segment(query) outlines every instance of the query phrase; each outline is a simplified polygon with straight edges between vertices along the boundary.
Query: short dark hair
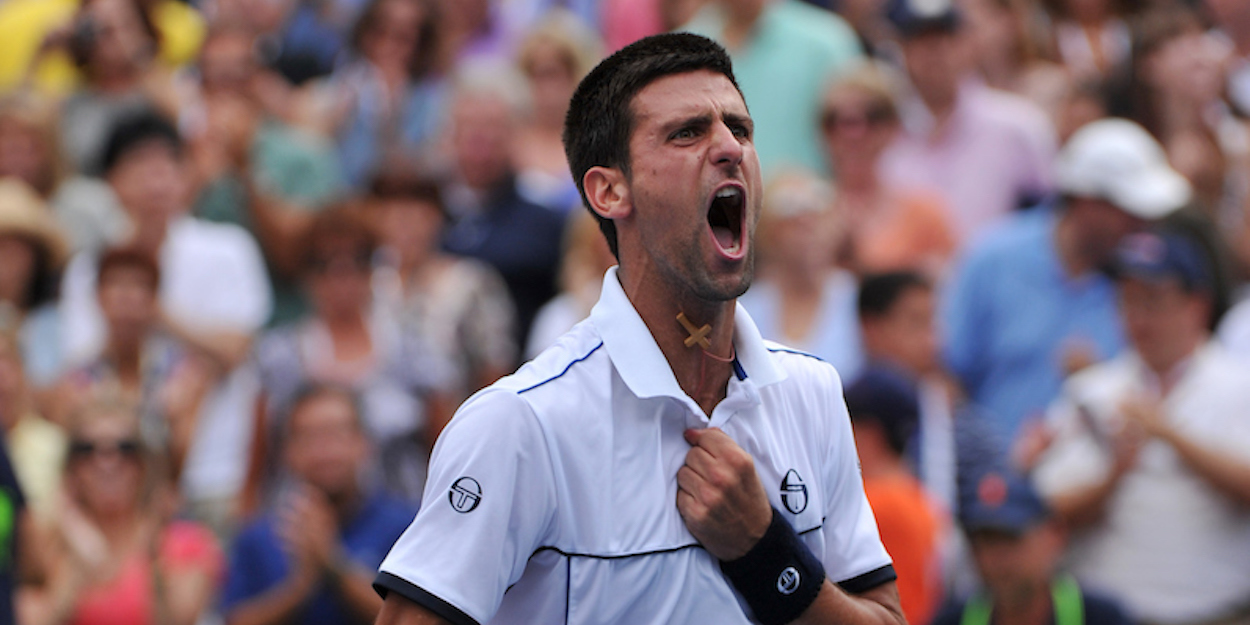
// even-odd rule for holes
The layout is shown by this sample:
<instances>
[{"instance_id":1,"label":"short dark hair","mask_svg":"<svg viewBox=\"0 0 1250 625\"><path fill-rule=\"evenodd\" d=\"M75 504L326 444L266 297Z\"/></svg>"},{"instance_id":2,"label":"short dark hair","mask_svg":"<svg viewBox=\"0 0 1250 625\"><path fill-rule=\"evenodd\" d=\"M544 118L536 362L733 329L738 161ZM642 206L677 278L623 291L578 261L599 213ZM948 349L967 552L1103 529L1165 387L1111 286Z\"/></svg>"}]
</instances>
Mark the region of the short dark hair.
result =
<instances>
[{"instance_id":1,"label":"short dark hair","mask_svg":"<svg viewBox=\"0 0 1250 625\"><path fill-rule=\"evenodd\" d=\"M889 314L903 294L912 289L931 290L933 285L927 278L918 272L909 270L901 270L865 276L860 285L857 307L860 319L880 318Z\"/></svg>"},{"instance_id":2,"label":"short dark hair","mask_svg":"<svg viewBox=\"0 0 1250 625\"><path fill-rule=\"evenodd\" d=\"M108 137L102 157L103 172L108 173L127 155L138 147L153 141L165 142L174 152L176 156L181 156L183 147L182 139L172 122L162 115L152 110L143 110L120 118L113 126Z\"/></svg>"},{"instance_id":3,"label":"short dark hair","mask_svg":"<svg viewBox=\"0 0 1250 625\"><path fill-rule=\"evenodd\" d=\"M377 238L371 226L358 211L349 206L336 206L317 214L304 234L300 259L301 274L307 275L316 273L329 261L334 257L346 254L351 255L360 266L366 266L370 263L377 246Z\"/></svg>"},{"instance_id":4,"label":"short dark hair","mask_svg":"<svg viewBox=\"0 0 1250 625\"><path fill-rule=\"evenodd\" d=\"M149 286L154 293L159 290L160 278L161 274L159 264L153 255L143 250L132 247L122 247L108 250L99 258L96 278L97 282L97 288L105 283L110 272L120 269L136 269L144 273Z\"/></svg>"},{"instance_id":5,"label":"short dark hair","mask_svg":"<svg viewBox=\"0 0 1250 625\"><path fill-rule=\"evenodd\" d=\"M283 444L289 439L289 435L296 417L306 406L314 401L323 397L338 397L350 404L353 414L353 423L361 433L365 432L361 399L358 393L348 387L331 383L305 382L295 393L287 403L285 417L281 423Z\"/></svg>"},{"instance_id":6,"label":"short dark hair","mask_svg":"<svg viewBox=\"0 0 1250 625\"><path fill-rule=\"evenodd\" d=\"M397 167L388 167L379 172L372 180L369 189L369 200L395 200L427 203L435 207L442 213L446 214L446 208L439 184L434 179L407 168Z\"/></svg>"},{"instance_id":7,"label":"short dark hair","mask_svg":"<svg viewBox=\"0 0 1250 625\"><path fill-rule=\"evenodd\" d=\"M631 106L636 94L651 83L666 76L704 70L723 74L741 92L734 76L730 57L723 47L710 39L689 33L669 33L644 38L625 47L598 64L580 83L571 99L564 126L563 141L571 172L584 204L595 216L613 254L619 258L615 226L612 220L600 216L591 209L583 184L583 176L592 166L619 168L627 177L631 175L629 145L634 122Z\"/></svg>"}]
</instances>

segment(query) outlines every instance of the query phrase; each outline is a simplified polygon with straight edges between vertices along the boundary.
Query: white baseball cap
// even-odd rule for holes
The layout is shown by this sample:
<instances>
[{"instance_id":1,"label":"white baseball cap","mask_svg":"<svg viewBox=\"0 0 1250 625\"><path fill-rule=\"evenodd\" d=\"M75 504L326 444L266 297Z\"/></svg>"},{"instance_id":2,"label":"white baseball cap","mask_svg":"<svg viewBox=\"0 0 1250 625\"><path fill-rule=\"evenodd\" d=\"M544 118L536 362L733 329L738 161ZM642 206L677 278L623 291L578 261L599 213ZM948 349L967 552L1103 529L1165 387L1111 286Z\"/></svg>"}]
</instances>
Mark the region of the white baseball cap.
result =
<instances>
[{"instance_id":1,"label":"white baseball cap","mask_svg":"<svg viewBox=\"0 0 1250 625\"><path fill-rule=\"evenodd\" d=\"M1192 193L1189 181L1169 165L1167 156L1160 144L1140 125L1126 119L1108 118L1092 122L1078 129L1059 152L1056 162L1057 188L1064 194L1079 197L1089 197L1107 200L1125 212L1146 220L1159 219L1189 203Z\"/></svg>"}]
</instances>

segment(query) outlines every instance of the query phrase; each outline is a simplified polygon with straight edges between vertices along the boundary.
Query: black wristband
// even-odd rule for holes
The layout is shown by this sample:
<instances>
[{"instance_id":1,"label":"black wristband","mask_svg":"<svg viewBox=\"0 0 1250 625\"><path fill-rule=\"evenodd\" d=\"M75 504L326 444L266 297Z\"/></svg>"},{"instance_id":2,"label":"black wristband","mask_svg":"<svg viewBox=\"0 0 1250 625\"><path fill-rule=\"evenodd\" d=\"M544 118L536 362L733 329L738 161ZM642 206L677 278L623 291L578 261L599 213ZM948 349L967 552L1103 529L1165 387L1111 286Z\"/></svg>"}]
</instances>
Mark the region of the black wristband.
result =
<instances>
[{"instance_id":1,"label":"black wristband","mask_svg":"<svg viewBox=\"0 0 1250 625\"><path fill-rule=\"evenodd\" d=\"M779 511L773 508L772 520L765 534L747 554L736 560L720 563L720 568L751 609L756 619L765 625L782 625L797 619L815 600L826 576L823 566Z\"/></svg>"}]
</instances>

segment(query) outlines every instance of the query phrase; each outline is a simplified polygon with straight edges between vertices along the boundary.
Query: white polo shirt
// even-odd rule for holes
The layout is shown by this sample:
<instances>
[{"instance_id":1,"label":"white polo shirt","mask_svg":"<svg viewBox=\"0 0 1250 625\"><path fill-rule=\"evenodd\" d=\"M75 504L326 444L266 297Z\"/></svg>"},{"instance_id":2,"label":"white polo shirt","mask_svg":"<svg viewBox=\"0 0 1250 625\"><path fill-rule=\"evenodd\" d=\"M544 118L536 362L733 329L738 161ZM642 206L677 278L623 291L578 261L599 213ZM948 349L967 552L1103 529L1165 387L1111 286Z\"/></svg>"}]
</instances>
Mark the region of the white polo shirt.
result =
<instances>
[{"instance_id":1,"label":"white polo shirt","mask_svg":"<svg viewBox=\"0 0 1250 625\"><path fill-rule=\"evenodd\" d=\"M686 427L720 427L750 454L770 499L823 562L829 578L855 593L895 578L865 497L840 381L832 365L764 341L742 307L736 308L735 344L737 359L726 397L709 417L682 391L654 339L630 303L611 268L591 316L517 372L467 400L440 438L433 454L422 509L382 564L376 584L380 592L395 591L456 623L753 623L715 560L689 533L676 507L677 473L690 447L682 437Z\"/></svg>"}]
</instances>

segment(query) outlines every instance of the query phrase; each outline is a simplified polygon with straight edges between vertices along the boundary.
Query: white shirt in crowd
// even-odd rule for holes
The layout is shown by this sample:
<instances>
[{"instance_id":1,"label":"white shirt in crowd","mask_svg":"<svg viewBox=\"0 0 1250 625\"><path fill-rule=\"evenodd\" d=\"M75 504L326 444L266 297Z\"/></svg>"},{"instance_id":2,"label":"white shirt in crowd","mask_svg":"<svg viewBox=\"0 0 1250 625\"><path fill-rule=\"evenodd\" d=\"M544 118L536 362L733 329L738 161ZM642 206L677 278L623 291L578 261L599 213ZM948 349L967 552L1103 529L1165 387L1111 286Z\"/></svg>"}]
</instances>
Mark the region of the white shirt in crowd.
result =
<instances>
[{"instance_id":1,"label":"white shirt in crowd","mask_svg":"<svg viewBox=\"0 0 1250 625\"><path fill-rule=\"evenodd\" d=\"M891 561L882 546L863 489L840 381L833 366L764 341L742 307L736 308L736 375L729 380L727 396L709 416L680 388L664 356L623 291L613 268L607 272L601 297L590 316L522 369L468 400L444 432L434 450L422 510L382 564L377 585L428 606L456 623L752 623L714 558L689 533L676 507L676 476L690 447L683 438L685 428L720 427L751 455L771 501L825 565L829 579L857 592L894 578Z\"/></svg>"},{"instance_id":2,"label":"white shirt in crowd","mask_svg":"<svg viewBox=\"0 0 1250 625\"><path fill-rule=\"evenodd\" d=\"M1141 449L1135 465L1123 476L1107 503L1103 521L1074 535L1069 551L1071 571L1086 584L1117 596L1136 619L1157 623L1209 622L1246 607L1250 597L1250 509L1225 496L1192 470L1167 443L1152 438ZM1094 366L1072 377L1049 415L1058 437L1034 473L1039 490L1048 498L1097 484L1107 477L1112 461L1108 447L1111 434L1123 423L1119 408L1124 399L1158 396L1156 377L1132 351L1106 363ZM1166 418L1188 438L1250 462L1250 369L1213 341L1200 348L1178 371L1181 377L1162 403ZM1081 415L1077 405L1086 407L1086 416Z\"/></svg>"}]
</instances>

